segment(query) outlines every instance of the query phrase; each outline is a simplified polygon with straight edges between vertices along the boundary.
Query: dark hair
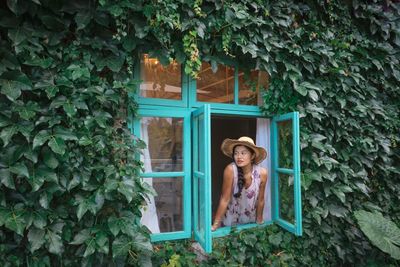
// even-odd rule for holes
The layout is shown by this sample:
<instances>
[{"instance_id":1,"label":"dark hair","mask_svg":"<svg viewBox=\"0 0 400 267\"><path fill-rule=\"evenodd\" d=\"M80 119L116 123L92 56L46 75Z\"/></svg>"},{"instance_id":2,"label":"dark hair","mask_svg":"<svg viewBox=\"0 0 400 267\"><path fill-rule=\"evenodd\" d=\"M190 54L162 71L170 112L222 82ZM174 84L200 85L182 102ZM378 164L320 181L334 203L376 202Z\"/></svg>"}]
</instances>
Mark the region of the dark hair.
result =
<instances>
[{"instance_id":1,"label":"dark hair","mask_svg":"<svg viewBox=\"0 0 400 267\"><path fill-rule=\"evenodd\" d=\"M245 180L244 179L243 170L241 167L237 166L236 162L234 161L238 171L238 178L237 182L238 188L238 192L234 194L235 199L236 198L239 198L243 189ZM233 147L232 156L233 160L234 158L234 152L236 147L241 145L237 145ZM246 146L245 147L253 154L255 153L252 149Z\"/></svg>"}]
</instances>

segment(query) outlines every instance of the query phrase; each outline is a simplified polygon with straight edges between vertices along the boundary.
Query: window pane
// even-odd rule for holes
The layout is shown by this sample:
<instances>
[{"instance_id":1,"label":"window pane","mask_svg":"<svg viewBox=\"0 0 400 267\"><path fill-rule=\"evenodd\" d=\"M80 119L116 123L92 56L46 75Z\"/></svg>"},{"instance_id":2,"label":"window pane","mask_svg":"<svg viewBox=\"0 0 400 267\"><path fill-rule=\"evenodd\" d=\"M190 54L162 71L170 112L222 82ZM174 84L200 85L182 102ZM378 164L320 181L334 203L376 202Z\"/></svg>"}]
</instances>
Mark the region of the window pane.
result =
<instances>
[{"instance_id":1,"label":"window pane","mask_svg":"<svg viewBox=\"0 0 400 267\"><path fill-rule=\"evenodd\" d=\"M182 96L181 75L181 65L175 61L168 65L169 66L164 66L159 62L157 58L150 58L147 54L143 54L141 58L140 65L140 78L142 82L140 86L140 96L144 97L155 98L159 98L181 100Z\"/></svg>"},{"instance_id":2,"label":"window pane","mask_svg":"<svg viewBox=\"0 0 400 267\"><path fill-rule=\"evenodd\" d=\"M239 104L246 105L258 105L259 91L266 90L268 83L268 76L266 72L257 70L253 70L248 72L239 72L238 76L239 80Z\"/></svg>"},{"instance_id":3,"label":"window pane","mask_svg":"<svg viewBox=\"0 0 400 267\"><path fill-rule=\"evenodd\" d=\"M216 73L213 72L209 63L203 61L199 77L197 80L197 101L209 102L224 103L234 103L234 68L227 66L222 65L218 65L218 69Z\"/></svg>"},{"instance_id":4,"label":"window pane","mask_svg":"<svg viewBox=\"0 0 400 267\"><path fill-rule=\"evenodd\" d=\"M156 213L158 220L158 225L161 233L166 232L183 231L183 194L182 177L177 177L175 178L145 178L145 180L152 180L152 185L155 190L158 194L154 198ZM150 209L153 207L147 207Z\"/></svg>"},{"instance_id":5,"label":"window pane","mask_svg":"<svg viewBox=\"0 0 400 267\"><path fill-rule=\"evenodd\" d=\"M294 179L293 175L291 175L279 173L279 206L280 218L294 224Z\"/></svg>"},{"instance_id":6,"label":"window pane","mask_svg":"<svg viewBox=\"0 0 400 267\"><path fill-rule=\"evenodd\" d=\"M279 148L278 146L279 152L279 167L282 168L287 168L292 169L293 167L293 139L292 120L288 120L286 121L278 122L278 134L279 142L278 140Z\"/></svg>"},{"instance_id":7,"label":"window pane","mask_svg":"<svg viewBox=\"0 0 400 267\"><path fill-rule=\"evenodd\" d=\"M183 119L181 118L144 117L141 121L141 133L142 139L146 142L148 146L145 150L142 156L142 161L144 161L145 168L145 172L157 172L182 171L183 167L183 154L182 150L183 138Z\"/></svg>"},{"instance_id":8,"label":"window pane","mask_svg":"<svg viewBox=\"0 0 400 267\"><path fill-rule=\"evenodd\" d=\"M205 194L204 190L205 186L204 183L204 179L200 178L198 180L198 203L199 207L198 208L199 212L198 219L198 229L196 229L200 232L200 236L203 236L205 231L204 218L205 220Z\"/></svg>"},{"instance_id":9,"label":"window pane","mask_svg":"<svg viewBox=\"0 0 400 267\"><path fill-rule=\"evenodd\" d=\"M205 151L204 150L204 144L201 142L204 142L205 139L204 134L204 116L205 115L201 114L198 119L198 128L197 126L198 132L198 138L199 144L194 144L197 145L198 145L198 153L197 157L198 161L198 171L203 172L204 172L205 168L204 155Z\"/></svg>"}]
</instances>

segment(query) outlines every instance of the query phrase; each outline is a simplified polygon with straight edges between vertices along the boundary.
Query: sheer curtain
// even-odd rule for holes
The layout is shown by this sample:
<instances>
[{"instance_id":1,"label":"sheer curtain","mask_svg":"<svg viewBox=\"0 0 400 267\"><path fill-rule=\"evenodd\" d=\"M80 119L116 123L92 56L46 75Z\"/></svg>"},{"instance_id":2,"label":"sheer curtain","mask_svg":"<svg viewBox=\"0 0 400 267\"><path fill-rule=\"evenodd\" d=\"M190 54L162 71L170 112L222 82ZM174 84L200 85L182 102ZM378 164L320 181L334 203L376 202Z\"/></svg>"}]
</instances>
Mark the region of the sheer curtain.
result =
<instances>
[{"instance_id":1,"label":"sheer curtain","mask_svg":"<svg viewBox=\"0 0 400 267\"><path fill-rule=\"evenodd\" d=\"M160 233L159 221L156 209L154 196L149 196L148 199L146 197L146 206L142 210L142 214L141 223L149 228L152 233ZM148 130L148 125L151 119L152 118L142 118L141 125L141 138L148 146L142 151L144 152L141 159L144 163L145 172L152 172L151 159L148 147L149 143ZM153 186L153 178L144 178L144 182L148 183L151 186Z\"/></svg>"},{"instance_id":2,"label":"sheer curtain","mask_svg":"<svg viewBox=\"0 0 400 267\"><path fill-rule=\"evenodd\" d=\"M265 204L263 214L265 222L271 220L271 166L270 131L270 119L258 118L257 121L256 146L260 146L265 148L267 152L267 158L259 164L267 169L268 177L266 186L265 191Z\"/></svg>"}]
</instances>

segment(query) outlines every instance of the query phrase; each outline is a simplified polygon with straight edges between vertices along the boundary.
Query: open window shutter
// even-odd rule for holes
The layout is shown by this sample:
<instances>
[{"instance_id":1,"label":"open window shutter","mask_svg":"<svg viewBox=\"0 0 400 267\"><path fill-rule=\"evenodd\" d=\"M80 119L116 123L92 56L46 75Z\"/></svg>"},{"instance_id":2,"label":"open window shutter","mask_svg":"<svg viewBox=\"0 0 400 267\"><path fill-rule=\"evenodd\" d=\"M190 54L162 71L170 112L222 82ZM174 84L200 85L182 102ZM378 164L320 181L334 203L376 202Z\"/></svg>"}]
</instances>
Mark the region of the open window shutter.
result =
<instances>
[{"instance_id":1,"label":"open window shutter","mask_svg":"<svg viewBox=\"0 0 400 267\"><path fill-rule=\"evenodd\" d=\"M272 117L271 134L272 186L272 220L285 229L297 235L302 235L301 191L300 174L300 151L299 128L299 116L298 112L294 112Z\"/></svg>"},{"instance_id":2,"label":"open window shutter","mask_svg":"<svg viewBox=\"0 0 400 267\"><path fill-rule=\"evenodd\" d=\"M210 132L210 105L204 105L194 111L192 116L193 144L192 150L193 154L193 213L194 237L208 254L212 249L211 226L211 162L210 143L211 139Z\"/></svg>"}]
</instances>

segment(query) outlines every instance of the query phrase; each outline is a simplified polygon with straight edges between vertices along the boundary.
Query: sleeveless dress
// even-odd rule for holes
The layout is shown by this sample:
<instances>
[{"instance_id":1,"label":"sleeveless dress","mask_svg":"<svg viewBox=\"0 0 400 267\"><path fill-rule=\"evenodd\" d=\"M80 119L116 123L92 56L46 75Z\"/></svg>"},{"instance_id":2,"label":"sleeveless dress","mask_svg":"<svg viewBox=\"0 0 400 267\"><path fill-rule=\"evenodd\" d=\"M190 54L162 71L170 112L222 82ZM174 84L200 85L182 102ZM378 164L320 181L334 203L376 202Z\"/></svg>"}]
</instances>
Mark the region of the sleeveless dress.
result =
<instances>
[{"instance_id":1,"label":"sleeveless dress","mask_svg":"<svg viewBox=\"0 0 400 267\"><path fill-rule=\"evenodd\" d=\"M243 187L240 197L237 198L233 195L238 192L238 187L237 183L238 179L238 170L236 164L232 162L232 166L234 173L234 179L232 187L233 187L231 199L228 205L227 210L223 219L223 226L231 226L239 224L252 223L256 222L256 207L259 191L261 179L260 176L260 165L253 165L252 174L252 180L251 184L247 189Z\"/></svg>"}]
</instances>

